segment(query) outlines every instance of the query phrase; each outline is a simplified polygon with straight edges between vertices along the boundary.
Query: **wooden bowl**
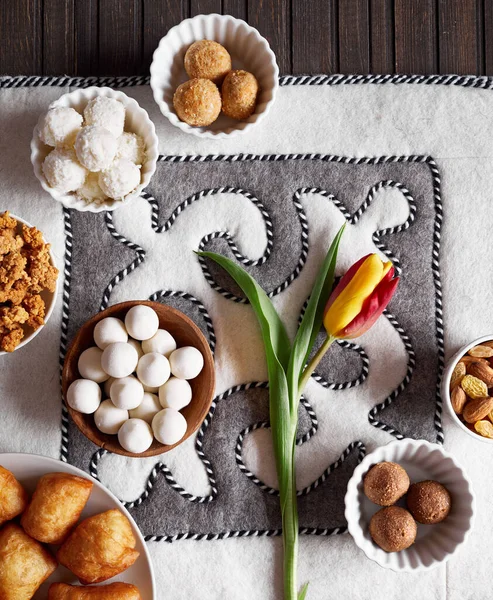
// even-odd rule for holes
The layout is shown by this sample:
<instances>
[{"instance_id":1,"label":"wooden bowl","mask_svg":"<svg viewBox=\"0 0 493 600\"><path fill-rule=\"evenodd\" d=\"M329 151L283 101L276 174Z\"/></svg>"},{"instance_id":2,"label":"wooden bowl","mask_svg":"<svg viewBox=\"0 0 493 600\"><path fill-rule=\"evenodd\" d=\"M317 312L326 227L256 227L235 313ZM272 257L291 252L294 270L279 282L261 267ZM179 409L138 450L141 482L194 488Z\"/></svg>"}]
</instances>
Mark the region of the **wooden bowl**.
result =
<instances>
[{"instance_id":1,"label":"wooden bowl","mask_svg":"<svg viewBox=\"0 0 493 600\"><path fill-rule=\"evenodd\" d=\"M76 425L83 434L95 444L111 452L130 457L144 458L161 454L168 451L182 443L198 429L207 415L213 399L215 387L215 378L214 361L208 342L196 324L180 311L158 302L142 301L127 301L110 307L89 319L80 329L72 341L65 358L62 376L62 392L67 409ZM181 411L187 421L187 430L183 438L174 445L163 445L155 439L148 450L139 454L134 454L123 449L119 443L116 435L105 434L98 430L94 421L94 415L83 414L71 408L66 401L66 392L71 383L80 377L78 369L78 360L83 351L95 345L92 333L97 323L107 317L115 317L124 320L127 311L135 305L147 305L154 309L158 315L160 328L165 329L174 337L178 346L195 346L204 356L204 366L200 374L189 382L192 388L192 402Z\"/></svg>"}]
</instances>

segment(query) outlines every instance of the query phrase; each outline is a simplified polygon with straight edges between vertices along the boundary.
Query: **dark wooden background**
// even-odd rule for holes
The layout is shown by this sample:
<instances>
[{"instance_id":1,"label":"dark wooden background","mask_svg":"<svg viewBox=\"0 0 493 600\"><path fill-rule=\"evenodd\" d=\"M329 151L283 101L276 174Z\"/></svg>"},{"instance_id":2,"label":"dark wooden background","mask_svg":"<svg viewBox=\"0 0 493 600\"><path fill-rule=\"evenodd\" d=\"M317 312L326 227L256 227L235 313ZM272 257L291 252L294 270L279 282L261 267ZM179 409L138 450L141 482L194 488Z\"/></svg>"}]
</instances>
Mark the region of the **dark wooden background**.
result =
<instances>
[{"instance_id":1,"label":"dark wooden background","mask_svg":"<svg viewBox=\"0 0 493 600\"><path fill-rule=\"evenodd\" d=\"M126 75L147 73L154 48L168 29L185 18L202 13L221 12L245 19L267 38L276 54L281 73L425 73L493 74L493 0L0 0L0 74Z\"/></svg>"}]
</instances>

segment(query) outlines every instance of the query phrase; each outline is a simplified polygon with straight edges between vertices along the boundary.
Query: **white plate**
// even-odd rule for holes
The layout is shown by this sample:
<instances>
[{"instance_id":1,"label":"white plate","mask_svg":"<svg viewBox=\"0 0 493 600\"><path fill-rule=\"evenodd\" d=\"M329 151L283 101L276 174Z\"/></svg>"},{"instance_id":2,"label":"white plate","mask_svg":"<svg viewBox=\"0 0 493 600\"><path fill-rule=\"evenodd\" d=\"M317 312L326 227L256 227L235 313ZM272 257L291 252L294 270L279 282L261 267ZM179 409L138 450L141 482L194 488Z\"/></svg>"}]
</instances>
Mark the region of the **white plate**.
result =
<instances>
[{"instance_id":1,"label":"white plate","mask_svg":"<svg viewBox=\"0 0 493 600\"><path fill-rule=\"evenodd\" d=\"M155 600L155 588L153 570L149 554L144 539L132 517L115 496L97 481L93 479L86 473L66 463L50 458L31 454L13 453L0 454L0 465L11 471L31 495L40 477L50 472L64 472L89 479L94 485L90 497L80 519L112 509L118 509L129 519L137 542L136 547L140 554L136 562L128 569L118 576L107 581L100 585L116 581L122 581L135 585L139 590L143 600ZM45 600L49 586L52 582L62 582L80 585L76 577L69 571L60 565L55 572L40 588L33 598L37 600Z\"/></svg>"}]
</instances>

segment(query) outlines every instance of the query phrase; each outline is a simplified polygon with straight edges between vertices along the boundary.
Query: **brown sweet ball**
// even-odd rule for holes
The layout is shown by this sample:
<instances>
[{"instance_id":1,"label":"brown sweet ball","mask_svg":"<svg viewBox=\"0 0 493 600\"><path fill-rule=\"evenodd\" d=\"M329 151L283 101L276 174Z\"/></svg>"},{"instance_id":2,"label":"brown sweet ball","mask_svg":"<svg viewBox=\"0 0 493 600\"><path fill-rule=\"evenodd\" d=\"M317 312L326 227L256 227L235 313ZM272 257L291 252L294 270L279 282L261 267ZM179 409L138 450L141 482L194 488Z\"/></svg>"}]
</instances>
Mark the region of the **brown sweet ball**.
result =
<instances>
[{"instance_id":1,"label":"brown sweet ball","mask_svg":"<svg viewBox=\"0 0 493 600\"><path fill-rule=\"evenodd\" d=\"M221 110L221 97L217 86L211 81L207 79L192 79L180 85L175 92L173 99L173 104L179 119L192 126L205 126L209 125L215 121L219 115Z\"/></svg>"},{"instance_id":2,"label":"brown sweet ball","mask_svg":"<svg viewBox=\"0 0 493 600\"><path fill-rule=\"evenodd\" d=\"M219 85L226 75L232 69L231 57L225 48L220 44L214 41L208 40L202 40L194 43L189 47L185 55L184 62L185 69L190 78L201 78L208 79Z\"/></svg>"},{"instance_id":3,"label":"brown sweet ball","mask_svg":"<svg viewBox=\"0 0 493 600\"><path fill-rule=\"evenodd\" d=\"M257 81L253 74L243 70L235 70L229 72L222 85L222 100L223 104L222 109L225 114L230 117L239 120L247 119L255 110L259 90L259 86Z\"/></svg>"},{"instance_id":4,"label":"brown sweet ball","mask_svg":"<svg viewBox=\"0 0 493 600\"><path fill-rule=\"evenodd\" d=\"M451 496L449 492L443 485L436 481L430 480L415 483L411 485L407 497L407 505L409 510L417 521L422 524L435 524L444 520L449 514L451 507Z\"/></svg>"},{"instance_id":5,"label":"brown sweet ball","mask_svg":"<svg viewBox=\"0 0 493 600\"><path fill-rule=\"evenodd\" d=\"M371 517L369 528L370 534L374 542L381 548L387 552L397 552L405 549L411 546L415 542L417 531L417 525L411 514L406 510L398 506L390 506L381 509Z\"/></svg>"},{"instance_id":6,"label":"brown sweet ball","mask_svg":"<svg viewBox=\"0 0 493 600\"><path fill-rule=\"evenodd\" d=\"M364 479L364 492L368 499L381 506L390 506L396 503L409 489L410 481L406 471L398 464L391 462L382 462L376 464L369 470Z\"/></svg>"}]
</instances>

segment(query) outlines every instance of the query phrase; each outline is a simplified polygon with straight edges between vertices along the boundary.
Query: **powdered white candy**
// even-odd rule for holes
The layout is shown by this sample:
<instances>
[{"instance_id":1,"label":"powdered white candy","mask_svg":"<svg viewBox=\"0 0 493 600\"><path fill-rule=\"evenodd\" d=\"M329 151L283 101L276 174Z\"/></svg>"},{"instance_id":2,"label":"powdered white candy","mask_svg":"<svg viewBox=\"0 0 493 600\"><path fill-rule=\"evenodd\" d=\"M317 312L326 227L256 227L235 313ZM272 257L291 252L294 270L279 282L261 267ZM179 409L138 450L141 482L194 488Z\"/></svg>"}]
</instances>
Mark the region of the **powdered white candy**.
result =
<instances>
[{"instance_id":1,"label":"powdered white candy","mask_svg":"<svg viewBox=\"0 0 493 600\"><path fill-rule=\"evenodd\" d=\"M138 407L133 409L129 411L130 418L138 418L143 420L150 424L151 424L153 418L162 408L157 395L155 394L145 392L141 403Z\"/></svg>"},{"instance_id":2,"label":"powdered white candy","mask_svg":"<svg viewBox=\"0 0 493 600\"><path fill-rule=\"evenodd\" d=\"M138 358L140 359L142 355L143 357L144 352L142 348L142 346L140 342L131 338L129 338L128 341L128 343L132 345L136 350L138 354Z\"/></svg>"},{"instance_id":3,"label":"powdered white candy","mask_svg":"<svg viewBox=\"0 0 493 600\"><path fill-rule=\"evenodd\" d=\"M136 305L129 309L125 317L125 326L130 336L137 340L147 340L153 337L158 330L159 326L159 319L157 314L150 306L144 305Z\"/></svg>"},{"instance_id":4,"label":"powdered white candy","mask_svg":"<svg viewBox=\"0 0 493 600\"><path fill-rule=\"evenodd\" d=\"M204 360L200 351L194 347L190 346L184 346L172 352L169 358L171 371L174 376L181 379L192 379L199 375L204 365Z\"/></svg>"},{"instance_id":5,"label":"powdered white candy","mask_svg":"<svg viewBox=\"0 0 493 600\"><path fill-rule=\"evenodd\" d=\"M82 125L82 116L73 108L60 106L50 109L46 114L40 123L39 136L44 143L50 146L66 145L68 146L73 144L76 136Z\"/></svg>"},{"instance_id":6,"label":"powdered white candy","mask_svg":"<svg viewBox=\"0 0 493 600\"><path fill-rule=\"evenodd\" d=\"M76 190L76 195L88 203L100 204L106 197L99 185L99 173L95 172L89 172L82 186Z\"/></svg>"},{"instance_id":7,"label":"powdered white candy","mask_svg":"<svg viewBox=\"0 0 493 600\"><path fill-rule=\"evenodd\" d=\"M175 377L171 377L166 383L159 388L159 399L160 403L163 408L173 408L178 411L180 410L189 404L192 398L192 390L190 384L185 379L179 379Z\"/></svg>"},{"instance_id":8,"label":"powdered white candy","mask_svg":"<svg viewBox=\"0 0 493 600\"><path fill-rule=\"evenodd\" d=\"M139 185L141 178L141 172L139 167L127 159L121 158L114 161L107 169L100 172L98 180L99 185L104 193L109 197L115 199L121 199L134 190Z\"/></svg>"},{"instance_id":9,"label":"powdered white candy","mask_svg":"<svg viewBox=\"0 0 493 600\"><path fill-rule=\"evenodd\" d=\"M130 375L136 368L138 360L138 354L135 348L130 344L123 342L118 342L107 345L103 352L101 362L102 367L107 374L116 378L121 378Z\"/></svg>"},{"instance_id":10,"label":"powdered white candy","mask_svg":"<svg viewBox=\"0 0 493 600\"><path fill-rule=\"evenodd\" d=\"M187 422L184 416L179 412L172 408L165 408L155 415L152 421L152 429L157 440L163 444L170 445L175 444L182 439L186 432L187 428Z\"/></svg>"},{"instance_id":11,"label":"powdered white candy","mask_svg":"<svg viewBox=\"0 0 493 600\"><path fill-rule=\"evenodd\" d=\"M174 339L168 331L159 328L152 337L142 342L142 348L144 353L156 352L165 356L168 358L172 351L176 349L177 345Z\"/></svg>"},{"instance_id":12,"label":"powdered white candy","mask_svg":"<svg viewBox=\"0 0 493 600\"><path fill-rule=\"evenodd\" d=\"M143 385L144 391L149 393L156 394L158 393L159 389L159 387L152 386L148 386L144 384Z\"/></svg>"},{"instance_id":13,"label":"powdered white candy","mask_svg":"<svg viewBox=\"0 0 493 600\"><path fill-rule=\"evenodd\" d=\"M109 168L116 154L117 148L117 139L109 130L104 127L94 125L81 128L77 135L74 146L77 157L82 165L92 172L97 172Z\"/></svg>"},{"instance_id":14,"label":"powdered white candy","mask_svg":"<svg viewBox=\"0 0 493 600\"><path fill-rule=\"evenodd\" d=\"M110 397L110 389L112 384L115 380L115 378L110 376L108 380L104 382L103 389L106 397Z\"/></svg>"},{"instance_id":15,"label":"powdered white candy","mask_svg":"<svg viewBox=\"0 0 493 600\"><path fill-rule=\"evenodd\" d=\"M109 375L104 371L101 365L102 350L97 347L91 347L82 352L78 361L78 369L81 376L86 379L89 379L98 383L102 383L109 379Z\"/></svg>"},{"instance_id":16,"label":"powdered white candy","mask_svg":"<svg viewBox=\"0 0 493 600\"><path fill-rule=\"evenodd\" d=\"M97 96L88 103L84 111L85 125L98 125L106 128L117 138L123 133L125 117L125 108L121 102L113 98L102 96Z\"/></svg>"},{"instance_id":17,"label":"powdered white candy","mask_svg":"<svg viewBox=\"0 0 493 600\"><path fill-rule=\"evenodd\" d=\"M121 446L129 452L137 454L144 452L150 447L153 441L153 434L150 425L144 420L136 418L132 418L123 423L123 424L118 432L118 439Z\"/></svg>"},{"instance_id":18,"label":"powdered white candy","mask_svg":"<svg viewBox=\"0 0 493 600\"><path fill-rule=\"evenodd\" d=\"M156 353L148 353L150 354L145 354L139 359L137 367L137 376L142 383L143 384L150 387L158 387L164 384L169 379L170 373L170 367L168 359L163 355Z\"/></svg>"},{"instance_id":19,"label":"powdered white candy","mask_svg":"<svg viewBox=\"0 0 493 600\"><path fill-rule=\"evenodd\" d=\"M96 345L103 350L110 344L118 342L127 342L128 336L125 326L122 320L114 317L106 317L97 323L94 329L93 335Z\"/></svg>"},{"instance_id":20,"label":"powdered white candy","mask_svg":"<svg viewBox=\"0 0 493 600\"><path fill-rule=\"evenodd\" d=\"M114 405L119 408L128 410L136 408L142 402L144 395L144 390L140 381L133 376L122 377L124 378L115 379L110 390L110 398Z\"/></svg>"},{"instance_id":21,"label":"powdered white candy","mask_svg":"<svg viewBox=\"0 0 493 600\"><path fill-rule=\"evenodd\" d=\"M118 139L117 158L125 158L136 164L143 164L146 157L146 150L145 143L142 137L130 132L124 132Z\"/></svg>"},{"instance_id":22,"label":"powdered white candy","mask_svg":"<svg viewBox=\"0 0 493 600\"><path fill-rule=\"evenodd\" d=\"M129 414L127 410L116 407L111 400L107 399L102 402L94 414L94 419L96 426L101 432L112 435L117 434L123 423L129 419Z\"/></svg>"},{"instance_id":23,"label":"powdered white candy","mask_svg":"<svg viewBox=\"0 0 493 600\"><path fill-rule=\"evenodd\" d=\"M96 382L86 379L77 379L68 387L66 400L69 406L75 410L85 414L91 414L95 412L99 406L101 401L101 389Z\"/></svg>"},{"instance_id":24,"label":"powdered white candy","mask_svg":"<svg viewBox=\"0 0 493 600\"><path fill-rule=\"evenodd\" d=\"M60 148L56 148L47 155L42 165L42 171L50 187L62 193L74 192L84 184L88 171L78 161L73 149Z\"/></svg>"}]
</instances>

